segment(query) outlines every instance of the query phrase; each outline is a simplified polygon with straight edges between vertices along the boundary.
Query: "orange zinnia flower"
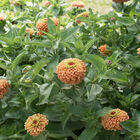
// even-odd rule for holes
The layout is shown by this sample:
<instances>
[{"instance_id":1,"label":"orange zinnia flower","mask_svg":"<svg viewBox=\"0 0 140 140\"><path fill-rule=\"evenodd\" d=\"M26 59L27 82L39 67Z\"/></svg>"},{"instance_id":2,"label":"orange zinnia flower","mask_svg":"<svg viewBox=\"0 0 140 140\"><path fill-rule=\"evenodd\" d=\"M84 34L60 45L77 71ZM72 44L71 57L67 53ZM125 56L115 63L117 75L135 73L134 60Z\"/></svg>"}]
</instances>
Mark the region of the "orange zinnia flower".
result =
<instances>
[{"instance_id":1,"label":"orange zinnia flower","mask_svg":"<svg viewBox=\"0 0 140 140\"><path fill-rule=\"evenodd\" d=\"M129 0L113 0L114 2L119 3L127 2Z\"/></svg>"},{"instance_id":2,"label":"orange zinnia flower","mask_svg":"<svg viewBox=\"0 0 140 140\"><path fill-rule=\"evenodd\" d=\"M101 45L99 48L100 53L105 54L103 55L110 54L110 53L106 48L106 43L105 45Z\"/></svg>"},{"instance_id":3,"label":"orange zinnia flower","mask_svg":"<svg viewBox=\"0 0 140 140\"><path fill-rule=\"evenodd\" d=\"M120 127L120 122L122 122L129 119L129 118L128 114L124 111L119 109L114 109L110 111L101 118L101 122L103 127L105 128L103 129L110 130L115 130L113 131L122 130L123 129L121 125Z\"/></svg>"},{"instance_id":4,"label":"orange zinnia flower","mask_svg":"<svg viewBox=\"0 0 140 140\"><path fill-rule=\"evenodd\" d=\"M2 98L5 93L7 93L8 89L10 86L8 83L9 82L5 79L1 79L0 82L0 100Z\"/></svg>"},{"instance_id":5,"label":"orange zinnia flower","mask_svg":"<svg viewBox=\"0 0 140 140\"><path fill-rule=\"evenodd\" d=\"M79 59L75 58L68 58L70 59L65 59L58 64L57 67L56 73L58 77L60 80L61 81L67 84L73 85L75 84L79 84L83 79L85 77L86 67L83 61Z\"/></svg>"},{"instance_id":6,"label":"orange zinnia flower","mask_svg":"<svg viewBox=\"0 0 140 140\"><path fill-rule=\"evenodd\" d=\"M84 3L80 1L76 1L72 2L72 7L76 7L83 8L85 7Z\"/></svg>"},{"instance_id":7,"label":"orange zinnia flower","mask_svg":"<svg viewBox=\"0 0 140 140\"><path fill-rule=\"evenodd\" d=\"M51 5L50 1L45 1L43 4L44 7L47 7Z\"/></svg>"},{"instance_id":8,"label":"orange zinnia flower","mask_svg":"<svg viewBox=\"0 0 140 140\"><path fill-rule=\"evenodd\" d=\"M2 14L0 14L0 21L4 21L5 20L5 16Z\"/></svg>"},{"instance_id":9,"label":"orange zinnia flower","mask_svg":"<svg viewBox=\"0 0 140 140\"><path fill-rule=\"evenodd\" d=\"M46 125L48 125L48 121L45 115L39 114L40 113L36 114L35 114L29 117L28 118L25 123L25 129L29 134L30 132L30 135L34 136L38 136L39 134L45 130Z\"/></svg>"},{"instance_id":10,"label":"orange zinnia flower","mask_svg":"<svg viewBox=\"0 0 140 140\"><path fill-rule=\"evenodd\" d=\"M44 32L48 32L47 19L42 19L38 21L36 25L36 27L38 30L37 35L44 35L43 31ZM58 19L54 17L55 18L50 18L54 23L56 25L56 27L59 23Z\"/></svg>"},{"instance_id":11,"label":"orange zinnia flower","mask_svg":"<svg viewBox=\"0 0 140 140\"><path fill-rule=\"evenodd\" d=\"M138 51L137 54L140 54L140 48L138 48L137 51Z\"/></svg>"},{"instance_id":12,"label":"orange zinnia flower","mask_svg":"<svg viewBox=\"0 0 140 140\"><path fill-rule=\"evenodd\" d=\"M84 12L80 14L79 14L74 18L77 20L74 20L78 23L76 24L80 24L82 22L80 21L76 18L83 17L88 17L89 15L89 13L88 12Z\"/></svg>"},{"instance_id":13,"label":"orange zinnia flower","mask_svg":"<svg viewBox=\"0 0 140 140\"><path fill-rule=\"evenodd\" d=\"M27 28L25 32L27 33L28 32L31 38L32 36L33 35L35 31L31 28Z\"/></svg>"}]
</instances>

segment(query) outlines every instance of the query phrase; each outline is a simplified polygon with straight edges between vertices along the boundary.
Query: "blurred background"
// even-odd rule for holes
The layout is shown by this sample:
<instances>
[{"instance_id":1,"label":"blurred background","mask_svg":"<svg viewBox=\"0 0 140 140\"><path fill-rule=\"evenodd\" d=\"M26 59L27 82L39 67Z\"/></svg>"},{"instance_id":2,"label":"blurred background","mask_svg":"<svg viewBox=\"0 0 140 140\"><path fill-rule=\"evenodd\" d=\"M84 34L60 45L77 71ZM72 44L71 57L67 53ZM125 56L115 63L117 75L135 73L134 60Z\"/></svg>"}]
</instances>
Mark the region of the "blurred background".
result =
<instances>
[{"instance_id":1,"label":"blurred background","mask_svg":"<svg viewBox=\"0 0 140 140\"><path fill-rule=\"evenodd\" d=\"M112 11L112 6L111 8L112 2L111 4L112 0L79 0L85 3L86 8L92 8L94 12L98 12L97 11L101 14L103 14L108 13L111 9ZM73 1L77 1L75 0L64 0L67 2L71 3Z\"/></svg>"}]
</instances>

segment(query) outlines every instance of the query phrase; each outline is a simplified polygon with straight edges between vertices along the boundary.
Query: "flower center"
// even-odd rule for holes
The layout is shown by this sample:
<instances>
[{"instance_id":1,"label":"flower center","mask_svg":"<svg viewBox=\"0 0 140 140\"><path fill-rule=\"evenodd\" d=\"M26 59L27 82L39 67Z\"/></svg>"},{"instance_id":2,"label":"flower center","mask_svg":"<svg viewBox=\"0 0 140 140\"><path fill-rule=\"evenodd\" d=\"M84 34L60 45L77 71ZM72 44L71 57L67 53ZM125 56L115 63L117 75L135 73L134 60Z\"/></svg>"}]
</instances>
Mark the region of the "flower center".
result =
<instances>
[{"instance_id":1,"label":"flower center","mask_svg":"<svg viewBox=\"0 0 140 140\"><path fill-rule=\"evenodd\" d=\"M109 113L112 115L113 115L117 112L112 111L114 112Z\"/></svg>"},{"instance_id":2,"label":"flower center","mask_svg":"<svg viewBox=\"0 0 140 140\"><path fill-rule=\"evenodd\" d=\"M32 125L34 126L38 126L39 122L36 118L35 120L32 121Z\"/></svg>"},{"instance_id":3,"label":"flower center","mask_svg":"<svg viewBox=\"0 0 140 140\"><path fill-rule=\"evenodd\" d=\"M74 65L76 63L70 62L69 61L68 65Z\"/></svg>"},{"instance_id":4,"label":"flower center","mask_svg":"<svg viewBox=\"0 0 140 140\"><path fill-rule=\"evenodd\" d=\"M34 124L36 125L37 124L37 120L34 120L33 123Z\"/></svg>"}]
</instances>

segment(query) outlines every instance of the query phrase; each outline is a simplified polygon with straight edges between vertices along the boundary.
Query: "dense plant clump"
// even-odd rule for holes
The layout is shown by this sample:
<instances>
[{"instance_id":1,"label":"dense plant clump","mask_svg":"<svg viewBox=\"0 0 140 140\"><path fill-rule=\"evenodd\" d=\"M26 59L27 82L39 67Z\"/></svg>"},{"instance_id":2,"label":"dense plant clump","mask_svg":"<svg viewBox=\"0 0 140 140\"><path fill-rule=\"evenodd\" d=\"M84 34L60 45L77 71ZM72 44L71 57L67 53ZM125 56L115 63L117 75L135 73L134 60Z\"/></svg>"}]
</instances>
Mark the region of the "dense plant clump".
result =
<instances>
[{"instance_id":1,"label":"dense plant clump","mask_svg":"<svg viewBox=\"0 0 140 140\"><path fill-rule=\"evenodd\" d=\"M93 12L91 8L87 9L85 4L79 0L68 3L62 0L2 0L0 3L0 111L0 140L109 140L113 139L118 140L139 140L140 138L140 55L140 4L139 0L135 0L127 2L127 0L112 0L112 4L113 10L106 14L101 15Z\"/></svg>"}]
</instances>

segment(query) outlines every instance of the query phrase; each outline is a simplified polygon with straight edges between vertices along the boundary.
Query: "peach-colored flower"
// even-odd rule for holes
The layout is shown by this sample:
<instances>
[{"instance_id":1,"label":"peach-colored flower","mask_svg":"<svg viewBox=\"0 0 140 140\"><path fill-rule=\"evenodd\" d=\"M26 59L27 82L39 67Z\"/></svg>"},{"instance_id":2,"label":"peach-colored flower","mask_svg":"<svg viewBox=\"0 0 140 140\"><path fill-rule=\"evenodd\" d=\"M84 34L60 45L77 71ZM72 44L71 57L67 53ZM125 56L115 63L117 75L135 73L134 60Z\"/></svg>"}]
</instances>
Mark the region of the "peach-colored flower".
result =
<instances>
[{"instance_id":1,"label":"peach-colored flower","mask_svg":"<svg viewBox=\"0 0 140 140\"><path fill-rule=\"evenodd\" d=\"M80 1L76 1L72 2L72 7L76 7L83 8L85 7L84 3Z\"/></svg>"},{"instance_id":2,"label":"peach-colored flower","mask_svg":"<svg viewBox=\"0 0 140 140\"><path fill-rule=\"evenodd\" d=\"M32 37L32 35L33 35L35 31L31 28L26 28L26 31L24 32L29 33L30 37Z\"/></svg>"},{"instance_id":3,"label":"peach-colored flower","mask_svg":"<svg viewBox=\"0 0 140 140\"><path fill-rule=\"evenodd\" d=\"M75 84L79 84L83 79L85 77L86 67L83 61L79 59L75 58L68 58L70 59L65 59L58 64L57 66L56 73L58 77L60 80L61 81L67 84L73 85Z\"/></svg>"},{"instance_id":4,"label":"peach-colored flower","mask_svg":"<svg viewBox=\"0 0 140 140\"><path fill-rule=\"evenodd\" d=\"M16 6L20 5L18 1L14 0L16 1L13 0L9 2L11 3L9 4L18 5Z\"/></svg>"},{"instance_id":5,"label":"peach-colored flower","mask_svg":"<svg viewBox=\"0 0 140 140\"><path fill-rule=\"evenodd\" d=\"M0 21L4 21L6 17L2 14L0 14Z\"/></svg>"},{"instance_id":6,"label":"peach-colored flower","mask_svg":"<svg viewBox=\"0 0 140 140\"><path fill-rule=\"evenodd\" d=\"M138 51L137 54L140 54L140 48L138 48L137 51Z\"/></svg>"},{"instance_id":7,"label":"peach-colored flower","mask_svg":"<svg viewBox=\"0 0 140 140\"><path fill-rule=\"evenodd\" d=\"M88 12L84 12L80 14L78 14L75 18L75 22L76 20L77 24L80 24L82 22L77 19L80 17L88 17L89 15L89 13Z\"/></svg>"},{"instance_id":8,"label":"peach-colored flower","mask_svg":"<svg viewBox=\"0 0 140 140\"><path fill-rule=\"evenodd\" d=\"M54 23L57 27L59 23L59 20L55 17L51 18L50 18Z\"/></svg>"},{"instance_id":9,"label":"peach-colored flower","mask_svg":"<svg viewBox=\"0 0 140 140\"><path fill-rule=\"evenodd\" d=\"M103 129L110 130L115 130L113 131L122 130L123 129L121 125L120 127L120 122L122 122L129 119L129 117L127 113L127 112L124 111L117 108L118 109L114 109L105 114L102 118L101 116L101 120L102 126L105 128Z\"/></svg>"},{"instance_id":10,"label":"peach-colored flower","mask_svg":"<svg viewBox=\"0 0 140 140\"><path fill-rule=\"evenodd\" d=\"M0 100L2 98L5 93L7 93L8 89L10 86L8 83L9 82L5 79L1 79L0 82Z\"/></svg>"},{"instance_id":11,"label":"peach-colored flower","mask_svg":"<svg viewBox=\"0 0 140 140\"><path fill-rule=\"evenodd\" d=\"M47 19L42 19L38 21L36 25L36 27L38 30L37 35L44 35L43 31L44 32L48 32ZM54 17L55 18L50 18L54 23L56 25L56 27L59 23L58 19Z\"/></svg>"},{"instance_id":12,"label":"peach-colored flower","mask_svg":"<svg viewBox=\"0 0 140 140\"><path fill-rule=\"evenodd\" d=\"M100 53L106 55L106 54L110 54L110 53L106 48L106 43L105 45L101 45L98 49L99 49Z\"/></svg>"},{"instance_id":13,"label":"peach-colored flower","mask_svg":"<svg viewBox=\"0 0 140 140\"><path fill-rule=\"evenodd\" d=\"M40 113L36 114L35 114L29 117L28 118L26 121L24 127L25 125L25 129L30 135L34 136L37 136L42 132L45 130L46 125L48 125L48 121L45 115L39 114Z\"/></svg>"},{"instance_id":14,"label":"peach-colored flower","mask_svg":"<svg viewBox=\"0 0 140 140\"><path fill-rule=\"evenodd\" d=\"M62 26L60 26L60 30L64 30L64 27Z\"/></svg>"},{"instance_id":15,"label":"peach-colored flower","mask_svg":"<svg viewBox=\"0 0 140 140\"><path fill-rule=\"evenodd\" d=\"M113 2L120 3L126 2L130 0L113 0Z\"/></svg>"},{"instance_id":16,"label":"peach-colored flower","mask_svg":"<svg viewBox=\"0 0 140 140\"><path fill-rule=\"evenodd\" d=\"M45 1L43 4L44 7L47 7L51 5L50 1Z\"/></svg>"}]
</instances>

